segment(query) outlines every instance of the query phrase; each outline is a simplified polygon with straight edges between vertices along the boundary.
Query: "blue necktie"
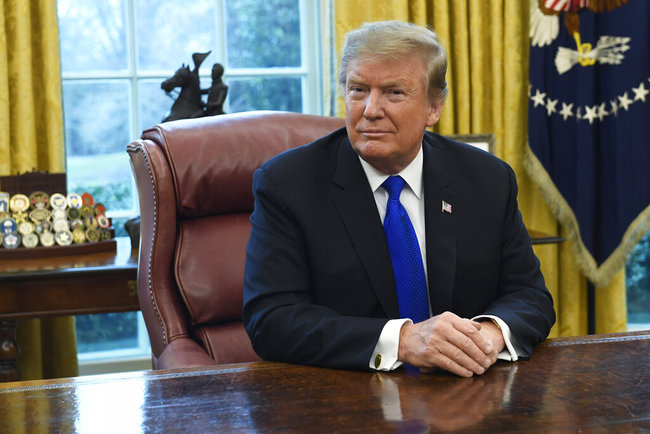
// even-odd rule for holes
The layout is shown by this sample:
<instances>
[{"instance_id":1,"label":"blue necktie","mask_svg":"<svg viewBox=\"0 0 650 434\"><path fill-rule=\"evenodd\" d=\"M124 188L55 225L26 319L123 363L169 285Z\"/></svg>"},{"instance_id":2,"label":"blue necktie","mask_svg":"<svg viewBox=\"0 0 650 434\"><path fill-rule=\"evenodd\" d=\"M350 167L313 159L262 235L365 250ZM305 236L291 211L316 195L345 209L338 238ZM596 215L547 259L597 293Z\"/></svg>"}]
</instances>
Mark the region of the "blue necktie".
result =
<instances>
[{"instance_id":1,"label":"blue necktie","mask_svg":"<svg viewBox=\"0 0 650 434\"><path fill-rule=\"evenodd\" d=\"M398 199L406 182L399 176L390 176L382 185L389 195L384 222L384 228L392 262L396 284L400 314L401 318L411 318L415 324L429 318L429 308L425 277L422 258L417 238L413 227L406 210Z\"/></svg>"}]
</instances>

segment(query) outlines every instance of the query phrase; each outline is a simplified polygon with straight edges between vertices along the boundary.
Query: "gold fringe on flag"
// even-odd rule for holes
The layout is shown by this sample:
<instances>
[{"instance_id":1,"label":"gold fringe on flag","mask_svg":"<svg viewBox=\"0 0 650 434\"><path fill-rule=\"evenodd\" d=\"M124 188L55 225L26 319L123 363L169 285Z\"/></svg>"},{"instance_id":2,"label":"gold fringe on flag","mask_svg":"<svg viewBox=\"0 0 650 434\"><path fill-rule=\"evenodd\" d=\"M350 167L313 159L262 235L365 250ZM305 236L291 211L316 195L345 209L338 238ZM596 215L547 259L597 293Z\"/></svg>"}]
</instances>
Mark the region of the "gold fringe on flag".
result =
<instances>
[{"instance_id":1,"label":"gold fringe on flag","mask_svg":"<svg viewBox=\"0 0 650 434\"><path fill-rule=\"evenodd\" d=\"M620 269L625 266L628 256L632 250L650 229L650 206L644 209L627 228L618 246L603 263L599 266L581 239L578 222L572 209L559 191L541 163L527 143L523 162L525 170L531 178L540 188L541 192L551 211L568 234L568 239L575 254L578 266L584 275L597 287L603 287L608 285Z\"/></svg>"}]
</instances>

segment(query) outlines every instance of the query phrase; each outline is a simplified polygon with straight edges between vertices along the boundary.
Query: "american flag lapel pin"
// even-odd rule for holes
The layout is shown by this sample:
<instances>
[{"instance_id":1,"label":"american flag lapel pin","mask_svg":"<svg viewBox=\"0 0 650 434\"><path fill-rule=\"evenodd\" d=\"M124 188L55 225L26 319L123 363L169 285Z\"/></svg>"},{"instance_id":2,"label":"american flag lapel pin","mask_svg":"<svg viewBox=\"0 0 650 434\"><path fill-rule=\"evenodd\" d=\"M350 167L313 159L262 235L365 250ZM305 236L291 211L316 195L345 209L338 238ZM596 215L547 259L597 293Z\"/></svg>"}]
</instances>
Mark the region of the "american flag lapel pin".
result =
<instances>
[{"instance_id":1,"label":"american flag lapel pin","mask_svg":"<svg viewBox=\"0 0 650 434\"><path fill-rule=\"evenodd\" d=\"M442 203L442 212L446 212L450 214L452 213L452 205L443 200Z\"/></svg>"}]
</instances>

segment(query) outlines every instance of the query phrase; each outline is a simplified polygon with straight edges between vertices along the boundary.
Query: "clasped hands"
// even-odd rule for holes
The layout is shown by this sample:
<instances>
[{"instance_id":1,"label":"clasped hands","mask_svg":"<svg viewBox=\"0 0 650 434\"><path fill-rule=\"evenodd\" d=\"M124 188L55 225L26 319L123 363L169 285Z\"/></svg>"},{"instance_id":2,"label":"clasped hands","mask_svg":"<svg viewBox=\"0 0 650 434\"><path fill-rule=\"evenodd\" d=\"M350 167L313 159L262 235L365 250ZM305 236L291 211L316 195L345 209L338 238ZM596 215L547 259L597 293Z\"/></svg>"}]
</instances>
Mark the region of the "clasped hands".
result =
<instances>
[{"instance_id":1,"label":"clasped hands","mask_svg":"<svg viewBox=\"0 0 650 434\"><path fill-rule=\"evenodd\" d=\"M407 321L401 328L399 341L398 360L405 362L417 367L423 372L429 372L437 368L443 369L463 377L469 377L482 374L492 365L496 362L498 355L505 345L501 330L490 321L476 322L456 315L450 312L446 312L416 324Z\"/></svg>"}]
</instances>

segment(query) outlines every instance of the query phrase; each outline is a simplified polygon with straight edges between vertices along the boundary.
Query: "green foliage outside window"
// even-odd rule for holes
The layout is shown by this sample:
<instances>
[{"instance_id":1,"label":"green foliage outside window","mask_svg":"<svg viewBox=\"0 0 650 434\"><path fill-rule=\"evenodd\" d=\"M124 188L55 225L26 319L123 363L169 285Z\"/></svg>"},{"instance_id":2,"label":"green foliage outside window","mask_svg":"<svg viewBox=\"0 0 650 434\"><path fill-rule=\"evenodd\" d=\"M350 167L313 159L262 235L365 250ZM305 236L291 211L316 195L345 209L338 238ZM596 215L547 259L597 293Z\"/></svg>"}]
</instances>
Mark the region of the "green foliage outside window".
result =
<instances>
[{"instance_id":1,"label":"green foliage outside window","mask_svg":"<svg viewBox=\"0 0 650 434\"><path fill-rule=\"evenodd\" d=\"M629 258L626 267L627 304L628 308L628 321L637 323L650 323L650 232L648 232L642 240L637 244Z\"/></svg>"},{"instance_id":2,"label":"green foliage outside window","mask_svg":"<svg viewBox=\"0 0 650 434\"><path fill-rule=\"evenodd\" d=\"M101 351L105 351L117 349L137 347L138 343L137 316L137 312L127 312L123 313L113 313L76 316L77 349L79 353Z\"/></svg>"}]
</instances>

